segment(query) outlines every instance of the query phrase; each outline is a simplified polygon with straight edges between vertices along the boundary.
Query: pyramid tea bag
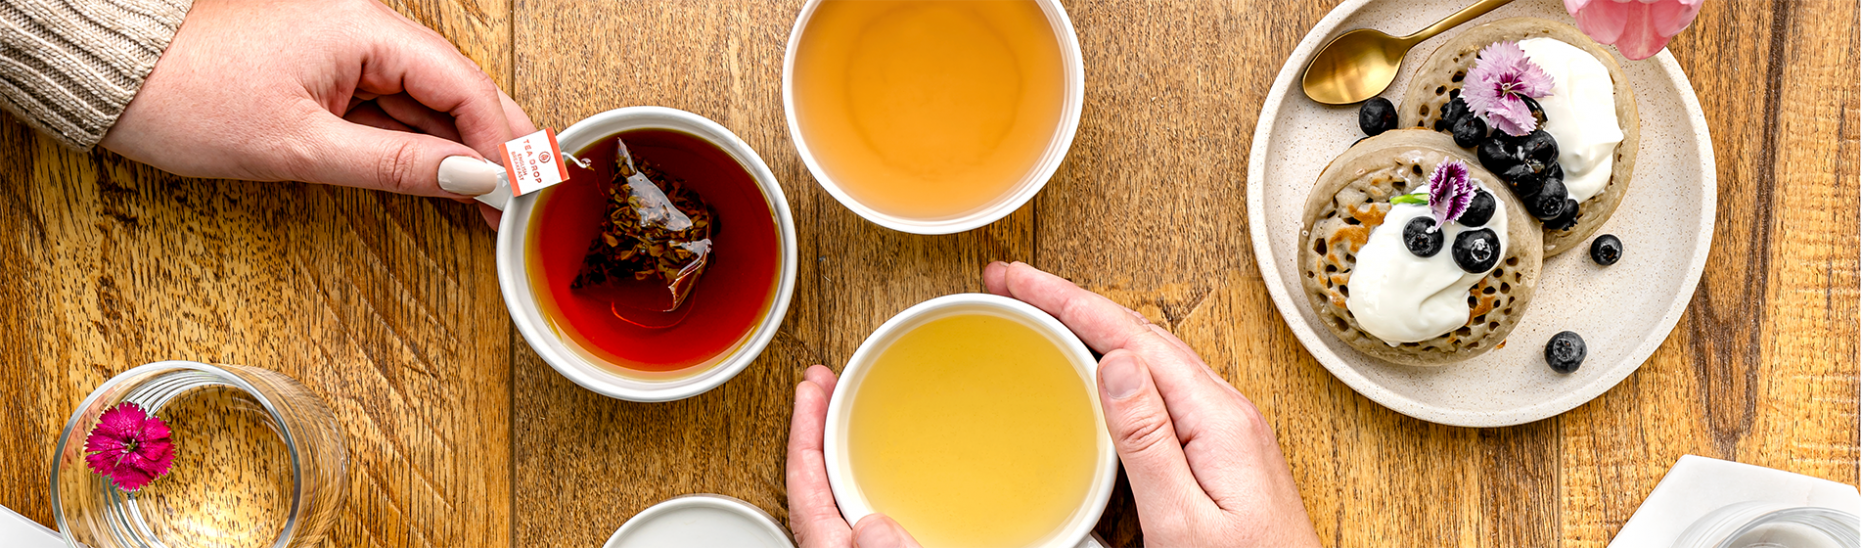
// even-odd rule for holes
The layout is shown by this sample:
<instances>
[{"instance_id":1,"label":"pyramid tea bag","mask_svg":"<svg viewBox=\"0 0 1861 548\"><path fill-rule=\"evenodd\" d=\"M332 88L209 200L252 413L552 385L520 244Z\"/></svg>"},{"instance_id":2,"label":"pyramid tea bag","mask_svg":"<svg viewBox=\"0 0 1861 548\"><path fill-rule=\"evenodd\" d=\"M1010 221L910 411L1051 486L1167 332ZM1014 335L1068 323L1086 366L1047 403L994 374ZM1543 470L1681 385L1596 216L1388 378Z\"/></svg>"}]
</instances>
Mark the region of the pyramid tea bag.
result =
<instances>
[{"instance_id":1,"label":"pyramid tea bag","mask_svg":"<svg viewBox=\"0 0 1861 548\"><path fill-rule=\"evenodd\" d=\"M697 193L684 187L683 182L659 171L649 163L633 159L624 141L617 140L616 172L608 193L606 213L599 233L590 243L580 270L571 284L571 290L593 292L611 300L614 314L621 319L650 327L667 327L642 323L641 317L677 311L686 301L710 261L714 225L711 211Z\"/></svg>"}]
</instances>

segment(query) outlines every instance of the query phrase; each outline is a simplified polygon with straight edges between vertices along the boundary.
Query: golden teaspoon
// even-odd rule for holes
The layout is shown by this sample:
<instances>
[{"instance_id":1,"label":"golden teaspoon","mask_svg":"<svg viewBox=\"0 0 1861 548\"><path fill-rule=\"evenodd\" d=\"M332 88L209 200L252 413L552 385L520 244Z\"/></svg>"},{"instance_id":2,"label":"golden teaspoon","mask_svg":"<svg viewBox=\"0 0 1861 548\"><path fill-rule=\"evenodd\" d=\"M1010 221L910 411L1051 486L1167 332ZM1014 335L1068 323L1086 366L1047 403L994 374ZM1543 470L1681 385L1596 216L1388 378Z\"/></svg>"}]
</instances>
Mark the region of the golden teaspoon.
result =
<instances>
[{"instance_id":1,"label":"golden teaspoon","mask_svg":"<svg viewBox=\"0 0 1861 548\"><path fill-rule=\"evenodd\" d=\"M1357 29L1342 34L1325 45L1306 67L1302 83L1306 95L1316 102L1335 105L1351 104L1366 100L1383 92L1393 81L1405 55L1414 45L1511 2L1513 0L1481 0L1424 29L1403 37L1394 37L1374 29Z\"/></svg>"}]
</instances>

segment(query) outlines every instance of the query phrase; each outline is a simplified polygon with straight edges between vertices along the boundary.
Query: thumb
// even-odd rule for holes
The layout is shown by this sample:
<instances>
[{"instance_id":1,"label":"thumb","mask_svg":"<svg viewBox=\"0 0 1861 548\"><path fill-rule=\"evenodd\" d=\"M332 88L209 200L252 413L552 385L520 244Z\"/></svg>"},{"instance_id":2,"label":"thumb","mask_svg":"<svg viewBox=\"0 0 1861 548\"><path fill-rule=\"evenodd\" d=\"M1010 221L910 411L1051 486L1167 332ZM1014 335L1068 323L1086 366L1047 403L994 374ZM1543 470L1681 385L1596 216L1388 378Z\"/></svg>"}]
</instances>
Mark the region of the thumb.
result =
<instances>
[{"instance_id":1,"label":"thumb","mask_svg":"<svg viewBox=\"0 0 1861 548\"><path fill-rule=\"evenodd\" d=\"M482 156L466 145L430 135L382 129L353 123L334 116L322 116L319 123L311 124L312 137L302 160L289 168L291 178L307 182L373 189L412 195L457 198L470 196L449 192L441 187L438 180L441 163L448 157L463 156L477 161Z\"/></svg>"},{"instance_id":2,"label":"thumb","mask_svg":"<svg viewBox=\"0 0 1861 548\"><path fill-rule=\"evenodd\" d=\"M1186 460L1181 443L1163 399L1157 390L1145 360L1132 351L1117 349L1105 355L1099 363L1099 389L1107 427L1130 483L1140 516L1180 516L1192 509L1184 507L1184 503L1213 505L1212 501L1201 488Z\"/></svg>"},{"instance_id":3,"label":"thumb","mask_svg":"<svg viewBox=\"0 0 1861 548\"><path fill-rule=\"evenodd\" d=\"M902 528L897 522L882 514L875 513L860 519L854 528L854 548L919 548L920 546L911 535Z\"/></svg>"}]
</instances>

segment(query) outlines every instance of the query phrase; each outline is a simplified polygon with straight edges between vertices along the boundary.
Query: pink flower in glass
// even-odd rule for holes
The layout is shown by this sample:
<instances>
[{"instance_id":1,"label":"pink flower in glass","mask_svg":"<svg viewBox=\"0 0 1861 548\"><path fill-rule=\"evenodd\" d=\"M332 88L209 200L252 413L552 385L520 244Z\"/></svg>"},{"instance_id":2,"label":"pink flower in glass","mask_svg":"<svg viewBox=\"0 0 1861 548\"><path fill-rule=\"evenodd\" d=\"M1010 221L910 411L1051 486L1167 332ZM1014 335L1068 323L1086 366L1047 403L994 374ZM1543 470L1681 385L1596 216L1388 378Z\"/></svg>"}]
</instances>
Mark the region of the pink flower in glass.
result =
<instances>
[{"instance_id":1,"label":"pink flower in glass","mask_svg":"<svg viewBox=\"0 0 1861 548\"><path fill-rule=\"evenodd\" d=\"M1526 135L1537 128L1537 120L1525 102L1525 97L1538 98L1549 95L1554 83L1551 76L1528 58L1517 42L1495 42L1482 49L1473 67L1468 71L1462 97L1469 109L1484 120L1493 128L1514 136Z\"/></svg>"},{"instance_id":2,"label":"pink flower in glass","mask_svg":"<svg viewBox=\"0 0 1861 548\"><path fill-rule=\"evenodd\" d=\"M1574 17L1580 29L1599 43L1613 44L1624 57L1633 60L1647 59L1661 51L1671 39L1690 25L1697 15L1705 0L1564 0L1567 11Z\"/></svg>"},{"instance_id":3,"label":"pink flower in glass","mask_svg":"<svg viewBox=\"0 0 1861 548\"><path fill-rule=\"evenodd\" d=\"M105 411L87 438L85 446L86 459L92 471L110 478L124 491L134 491L168 472L174 458L170 429L161 418L148 415L138 404L124 402L113 406Z\"/></svg>"}]
</instances>

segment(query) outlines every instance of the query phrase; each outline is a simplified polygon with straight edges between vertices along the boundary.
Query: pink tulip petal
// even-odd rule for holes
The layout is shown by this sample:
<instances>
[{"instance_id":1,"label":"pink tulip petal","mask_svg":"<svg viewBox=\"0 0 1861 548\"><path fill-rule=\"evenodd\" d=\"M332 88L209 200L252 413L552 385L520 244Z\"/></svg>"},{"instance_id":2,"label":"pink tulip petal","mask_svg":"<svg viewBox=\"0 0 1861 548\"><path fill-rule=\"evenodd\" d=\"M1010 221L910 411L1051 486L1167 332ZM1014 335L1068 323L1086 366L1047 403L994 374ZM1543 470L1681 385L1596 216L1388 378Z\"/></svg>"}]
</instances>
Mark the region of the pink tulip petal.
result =
<instances>
[{"instance_id":1,"label":"pink tulip petal","mask_svg":"<svg viewBox=\"0 0 1861 548\"><path fill-rule=\"evenodd\" d=\"M1623 56L1631 60L1645 59L1654 55L1664 48L1667 39L1656 32L1652 25L1648 6L1644 4L1629 4L1624 30L1620 38L1613 43Z\"/></svg>"},{"instance_id":2,"label":"pink tulip petal","mask_svg":"<svg viewBox=\"0 0 1861 548\"><path fill-rule=\"evenodd\" d=\"M1592 1L1590 0L1563 0L1568 13L1574 16Z\"/></svg>"},{"instance_id":3,"label":"pink tulip petal","mask_svg":"<svg viewBox=\"0 0 1861 548\"><path fill-rule=\"evenodd\" d=\"M1574 16L1580 29L1598 42L1607 44L1614 43L1620 38L1627 24L1626 14L1627 6L1614 2L1594 2Z\"/></svg>"},{"instance_id":4,"label":"pink tulip petal","mask_svg":"<svg viewBox=\"0 0 1861 548\"><path fill-rule=\"evenodd\" d=\"M1699 3L1688 4L1682 1L1665 1L1651 6L1651 14L1655 31L1664 37L1670 38L1677 35L1688 27L1696 17L1701 6Z\"/></svg>"}]
</instances>

